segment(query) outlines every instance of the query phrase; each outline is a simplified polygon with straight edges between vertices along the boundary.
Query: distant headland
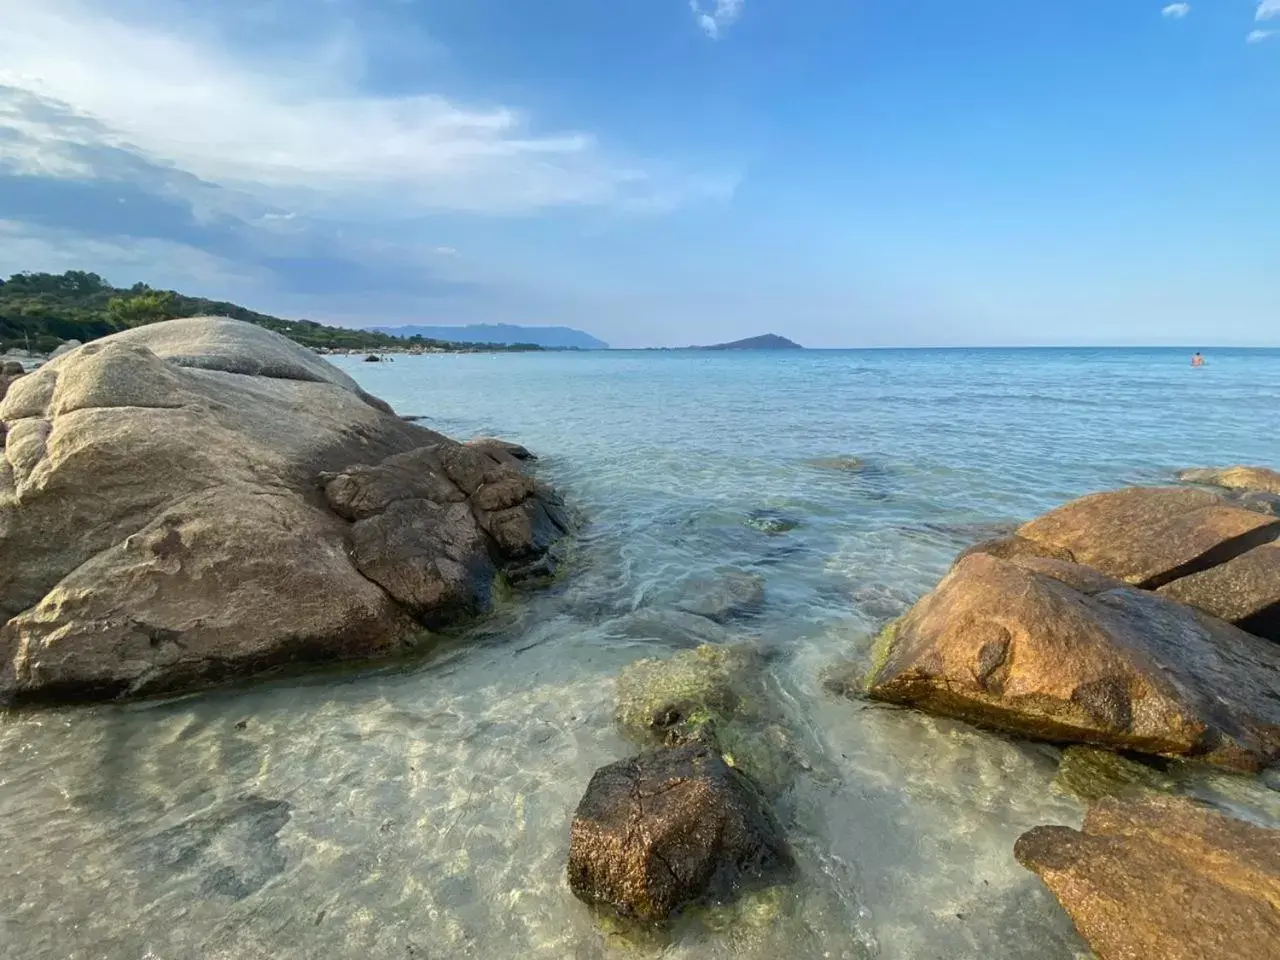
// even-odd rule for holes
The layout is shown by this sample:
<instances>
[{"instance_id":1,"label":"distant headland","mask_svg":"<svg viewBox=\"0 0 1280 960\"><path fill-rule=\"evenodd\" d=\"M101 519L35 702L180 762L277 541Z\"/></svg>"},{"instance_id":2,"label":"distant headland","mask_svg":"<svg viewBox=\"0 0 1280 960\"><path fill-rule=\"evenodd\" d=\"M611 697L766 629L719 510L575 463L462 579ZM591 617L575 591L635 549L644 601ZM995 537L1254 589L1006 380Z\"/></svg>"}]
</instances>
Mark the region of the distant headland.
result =
<instances>
[{"instance_id":1,"label":"distant headland","mask_svg":"<svg viewBox=\"0 0 1280 960\"><path fill-rule=\"evenodd\" d=\"M784 337L774 334L767 334L731 342L694 348L702 350L793 350L804 349L801 345Z\"/></svg>"},{"instance_id":2,"label":"distant headland","mask_svg":"<svg viewBox=\"0 0 1280 960\"><path fill-rule=\"evenodd\" d=\"M604 350L609 348L609 344L582 331L562 326L541 327L506 324L477 324L464 326L379 326L371 329L379 333L401 338L419 337L437 341L508 345L529 344L548 349Z\"/></svg>"}]
</instances>

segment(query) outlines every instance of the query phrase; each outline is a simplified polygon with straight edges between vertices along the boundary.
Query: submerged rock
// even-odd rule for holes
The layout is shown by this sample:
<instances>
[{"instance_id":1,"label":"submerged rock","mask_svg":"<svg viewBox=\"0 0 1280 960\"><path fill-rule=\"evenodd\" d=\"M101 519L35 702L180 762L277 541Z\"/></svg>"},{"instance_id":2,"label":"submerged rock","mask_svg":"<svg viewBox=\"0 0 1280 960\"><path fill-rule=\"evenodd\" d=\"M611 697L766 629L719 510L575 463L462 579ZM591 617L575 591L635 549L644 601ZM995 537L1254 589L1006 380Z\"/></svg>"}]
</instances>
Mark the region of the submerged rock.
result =
<instances>
[{"instance_id":1,"label":"submerged rock","mask_svg":"<svg viewBox=\"0 0 1280 960\"><path fill-rule=\"evenodd\" d=\"M1256 771L1280 756L1280 647L1190 608L1129 586L1086 567L1044 558L1003 559L976 553L960 561L947 577L884 635L867 690L874 699L914 706L1036 739L1084 743L1171 757L1198 757L1231 769Z\"/></svg>"},{"instance_id":2,"label":"submerged rock","mask_svg":"<svg viewBox=\"0 0 1280 960\"><path fill-rule=\"evenodd\" d=\"M728 645L741 638L728 627L703 617L677 610L652 607L642 607L607 623L609 634L616 637L645 640L675 648L693 648L705 644Z\"/></svg>"},{"instance_id":3,"label":"submerged rock","mask_svg":"<svg viewBox=\"0 0 1280 960\"><path fill-rule=\"evenodd\" d=\"M439 625L486 606L495 578L546 564L550 543L567 525L555 495L505 462L405 421L310 351L262 328L232 320L198 317L136 328L73 350L13 384L0 407L6 438L0 469L0 623L0 699L87 699L168 691L253 673L289 661L364 658L400 650L421 634L419 623Z\"/></svg>"},{"instance_id":4,"label":"submerged rock","mask_svg":"<svg viewBox=\"0 0 1280 960\"><path fill-rule=\"evenodd\" d=\"M804 461L805 465L815 469L851 472L860 472L868 466L863 459L853 456L835 456L837 457L814 458Z\"/></svg>"},{"instance_id":5,"label":"submerged rock","mask_svg":"<svg viewBox=\"0 0 1280 960\"><path fill-rule=\"evenodd\" d=\"M1020 863L1037 873L1065 908L1100 960L1280 960L1280 834L1217 814L1183 800L1147 799L1137 802L1102 801L1090 809L1081 832L1062 826L1039 826L1020 837L1014 849Z\"/></svg>"},{"instance_id":6,"label":"submerged rock","mask_svg":"<svg viewBox=\"0 0 1280 960\"><path fill-rule=\"evenodd\" d=\"M624 670L617 680L617 720L624 733L639 743L672 743L714 736L713 730L725 728L737 715L758 710L761 705L761 655L754 647L744 644L729 646L704 645L665 659L650 658L635 662Z\"/></svg>"},{"instance_id":7,"label":"submerged rock","mask_svg":"<svg viewBox=\"0 0 1280 960\"><path fill-rule=\"evenodd\" d=\"M622 733L642 748L700 742L711 746L731 764L749 775L768 797L778 798L790 787L799 771L813 769L816 761L798 739L783 709L781 692L767 670L764 653L752 643L740 643L728 646L706 645L662 659L652 658L636 661L621 673L617 682L617 723Z\"/></svg>"},{"instance_id":8,"label":"submerged rock","mask_svg":"<svg viewBox=\"0 0 1280 960\"><path fill-rule=\"evenodd\" d=\"M1087 802L1092 802L1107 797L1124 796L1149 791L1168 793L1174 788L1173 780L1155 768L1107 750L1077 746L1064 749L1053 784L1057 789Z\"/></svg>"},{"instance_id":9,"label":"submerged rock","mask_svg":"<svg viewBox=\"0 0 1280 960\"><path fill-rule=\"evenodd\" d=\"M765 577L738 569L727 568L719 571L713 576L693 576L682 582L674 591L663 598L665 604L684 612L699 615L720 623L751 617L761 612L765 602Z\"/></svg>"},{"instance_id":10,"label":"submerged rock","mask_svg":"<svg viewBox=\"0 0 1280 960\"><path fill-rule=\"evenodd\" d=\"M611 906L624 916L660 924L687 903L729 896L743 880L764 877L790 863L790 855L779 829L753 783L704 744L692 743L649 753L606 766L595 773L576 812L571 830L568 878L572 892L585 903Z\"/></svg>"},{"instance_id":11,"label":"submerged rock","mask_svg":"<svg viewBox=\"0 0 1280 960\"><path fill-rule=\"evenodd\" d=\"M779 535L790 532L801 526L801 520L779 511L764 508L751 511L746 520L746 525L761 532L771 535Z\"/></svg>"}]
</instances>

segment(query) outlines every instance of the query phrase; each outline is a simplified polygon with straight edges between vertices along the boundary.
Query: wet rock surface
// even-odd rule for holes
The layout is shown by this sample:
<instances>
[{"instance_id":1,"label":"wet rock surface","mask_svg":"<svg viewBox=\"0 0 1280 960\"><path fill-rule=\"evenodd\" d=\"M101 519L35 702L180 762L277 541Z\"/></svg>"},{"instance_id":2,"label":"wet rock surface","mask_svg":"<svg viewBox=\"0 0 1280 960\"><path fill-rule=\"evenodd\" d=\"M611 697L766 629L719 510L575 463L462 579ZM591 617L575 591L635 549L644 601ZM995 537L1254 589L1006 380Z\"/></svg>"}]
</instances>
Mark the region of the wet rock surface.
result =
<instances>
[{"instance_id":1,"label":"wet rock surface","mask_svg":"<svg viewBox=\"0 0 1280 960\"><path fill-rule=\"evenodd\" d=\"M16 700L97 699L175 690L246 675L286 663L367 658L402 650L422 637L421 625L440 626L487 607L496 578L529 579L550 572L550 545L569 525L556 496L516 468L516 447L491 443L468 446L404 421L311 351L254 325L218 318L192 318L141 327L71 350L14 383L0 405L6 437L0 472L0 674L0 697Z\"/></svg>"},{"instance_id":2,"label":"wet rock surface","mask_svg":"<svg viewBox=\"0 0 1280 960\"><path fill-rule=\"evenodd\" d=\"M704 743L691 743L650 752L605 767L595 773L575 814L571 830L568 876L573 894L586 903L610 906L624 916L661 924L685 904L731 895L743 882L768 877L791 863L781 832L754 784Z\"/></svg>"},{"instance_id":3,"label":"wet rock surface","mask_svg":"<svg viewBox=\"0 0 1280 960\"><path fill-rule=\"evenodd\" d=\"M1280 956L1280 833L1227 817L1184 800L1146 799L1139 801L1102 800L1090 808L1081 831L1061 826L1039 826L1019 838L1014 854L1023 865L1037 873L1062 904L1099 960L1277 960Z\"/></svg>"},{"instance_id":4,"label":"wet rock surface","mask_svg":"<svg viewBox=\"0 0 1280 960\"><path fill-rule=\"evenodd\" d=\"M1074 564L1042 558L1001 559L977 553L962 560L943 581L884 636L867 692L875 699L910 705L1036 739L1085 743L1166 756L1196 757L1233 769L1256 771L1280 755L1280 701L1275 680L1280 673L1280 647L1189 608Z\"/></svg>"}]
</instances>

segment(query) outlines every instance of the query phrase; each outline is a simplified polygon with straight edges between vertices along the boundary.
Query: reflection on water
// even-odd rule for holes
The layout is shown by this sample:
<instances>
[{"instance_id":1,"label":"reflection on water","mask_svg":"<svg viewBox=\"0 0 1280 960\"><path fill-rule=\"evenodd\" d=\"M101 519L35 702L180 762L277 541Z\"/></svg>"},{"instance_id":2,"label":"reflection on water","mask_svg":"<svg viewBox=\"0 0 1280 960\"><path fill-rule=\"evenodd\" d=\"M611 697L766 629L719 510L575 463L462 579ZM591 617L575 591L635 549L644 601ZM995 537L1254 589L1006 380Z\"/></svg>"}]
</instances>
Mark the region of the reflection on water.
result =
<instances>
[{"instance_id":1,"label":"reflection on water","mask_svg":"<svg viewBox=\"0 0 1280 960\"><path fill-rule=\"evenodd\" d=\"M0 723L0 955L13 958L304 958L599 957L1064 960L1088 955L1053 899L1010 856L1016 835L1039 822L1079 822L1080 803L1053 788L1057 752L914 713L836 699L821 684L830 663L864 653L869 635L931 585L958 549L1077 492L1162 477L1181 465L1266 459L1269 431L1255 418L1280 367L1276 354L1227 355L1189 380L1178 354L977 353L711 358L695 355L402 358L392 365L349 365L371 391L455 434L498 432L548 454L542 471L591 517L567 576L551 590L510 606L425 661L252 684L164 702L12 715ZM764 643L788 713L816 756L784 802L800 868L797 883L685 921L666 938L638 939L599 921L570 895L563 877L570 817L593 770L631 751L613 728L613 676L634 659L750 635ZM730 566L764 575L767 599L761 617L725 626L652 605L676 580ZM1259 822L1280 822L1275 781L1194 774L1183 788ZM805 460L854 454L868 461L863 471L821 470Z\"/></svg>"}]
</instances>

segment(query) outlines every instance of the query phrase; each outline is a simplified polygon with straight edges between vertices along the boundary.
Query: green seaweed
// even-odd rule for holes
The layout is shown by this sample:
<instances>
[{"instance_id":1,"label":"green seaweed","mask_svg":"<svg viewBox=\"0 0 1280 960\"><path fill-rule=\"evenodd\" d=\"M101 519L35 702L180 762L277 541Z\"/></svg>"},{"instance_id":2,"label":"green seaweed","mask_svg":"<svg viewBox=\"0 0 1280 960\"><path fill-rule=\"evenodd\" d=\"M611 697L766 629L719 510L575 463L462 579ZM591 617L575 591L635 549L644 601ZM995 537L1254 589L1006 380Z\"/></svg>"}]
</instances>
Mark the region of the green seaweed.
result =
<instances>
[{"instance_id":1,"label":"green seaweed","mask_svg":"<svg viewBox=\"0 0 1280 960\"><path fill-rule=\"evenodd\" d=\"M869 650L870 667L863 676L860 686L865 691L870 689L889 662L903 619L899 618L887 624L874 639Z\"/></svg>"},{"instance_id":2,"label":"green seaweed","mask_svg":"<svg viewBox=\"0 0 1280 960\"><path fill-rule=\"evenodd\" d=\"M642 746L672 745L696 740L709 744L731 764L754 780L768 795L784 791L795 776L797 748L770 693L761 655L751 644L720 646L708 644L667 658L639 660L624 670L617 680L617 721L625 736Z\"/></svg>"},{"instance_id":3,"label":"green seaweed","mask_svg":"<svg viewBox=\"0 0 1280 960\"><path fill-rule=\"evenodd\" d=\"M1086 802L1092 802L1108 797L1124 796L1142 792L1170 793L1175 789L1173 779L1155 768L1104 749L1082 746L1071 746L1064 749L1053 784L1055 789Z\"/></svg>"}]
</instances>

